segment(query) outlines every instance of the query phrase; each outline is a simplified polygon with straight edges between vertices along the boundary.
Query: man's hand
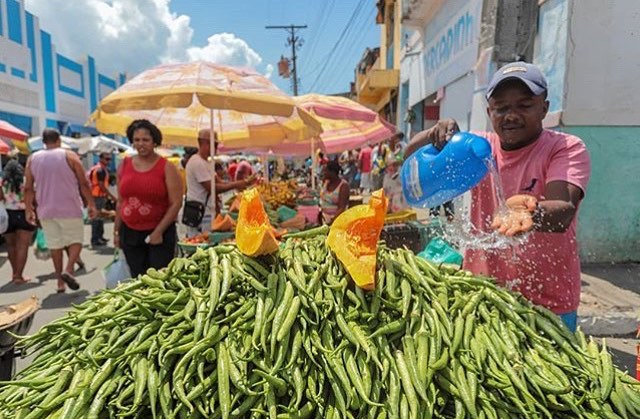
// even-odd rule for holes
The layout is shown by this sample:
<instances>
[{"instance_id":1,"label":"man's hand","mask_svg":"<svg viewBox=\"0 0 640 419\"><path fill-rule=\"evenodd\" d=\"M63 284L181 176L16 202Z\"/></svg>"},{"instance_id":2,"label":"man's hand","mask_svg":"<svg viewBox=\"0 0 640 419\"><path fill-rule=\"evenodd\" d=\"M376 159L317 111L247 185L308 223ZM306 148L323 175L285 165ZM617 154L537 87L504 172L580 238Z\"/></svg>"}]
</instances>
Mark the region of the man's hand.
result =
<instances>
[{"instance_id":1,"label":"man's hand","mask_svg":"<svg viewBox=\"0 0 640 419\"><path fill-rule=\"evenodd\" d=\"M95 206L96 205L92 205L88 206L88 215L89 219L93 219L97 217L98 216L98 212Z\"/></svg>"},{"instance_id":2,"label":"man's hand","mask_svg":"<svg viewBox=\"0 0 640 419\"><path fill-rule=\"evenodd\" d=\"M435 125L428 129L420 132L413 136L413 137L405 150L405 159L420 148L429 144L433 144L438 150L442 149L454 134L460 130L457 122L453 119L444 119L438 121Z\"/></svg>"},{"instance_id":3,"label":"man's hand","mask_svg":"<svg viewBox=\"0 0 640 419\"><path fill-rule=\"evenodd\" d=\"M432 140L432 144L439 150L441 150L451 138L454 134L460 131L459 127L457 123L454 119L449 118L449 119L440 120L429 130L432 130L431 136Z\"/></svg>"},{"instance_id":4,"label":"man's hand","mask_svg":"<svg viewBox=\"0 0 640 419\"><path fill-rule=\"evenodd\" d=\"M534 228L534 224L533 215L537 208L537 199L530 195L521 194L510 197L506 202L506 210L499 212L494 218L492 224L492 228L496 229L499 233L510 237L519 234L530 231Z\"/></svg>"}]
</instances>

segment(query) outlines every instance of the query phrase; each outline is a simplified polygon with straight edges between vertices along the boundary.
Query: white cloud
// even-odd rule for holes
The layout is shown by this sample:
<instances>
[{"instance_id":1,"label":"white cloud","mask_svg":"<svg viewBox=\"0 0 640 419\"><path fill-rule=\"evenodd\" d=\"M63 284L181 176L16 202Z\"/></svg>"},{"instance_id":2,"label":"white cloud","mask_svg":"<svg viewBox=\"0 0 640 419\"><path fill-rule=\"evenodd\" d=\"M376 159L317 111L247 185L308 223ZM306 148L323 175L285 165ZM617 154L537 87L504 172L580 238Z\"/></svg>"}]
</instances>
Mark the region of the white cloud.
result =
<instances>
[{"instance_id":1,"label":"white cloud","mask_svg":"<svg viewBox=\"0 0 640 419\"><path fill-rule=\"evenodd\" d=\"M270 79L272 75L274 70L274 66L271 64L267 64L265 68L265 77L269 79Z\"/></svg>"},{"instance_id":2,"label":"white cloud","mask_svg":"<svg viewBox=\"0 0 640 419\"><path fill-rule=\"evenodd\" d=\"M222 33L213 35L208 38L208 44L203 47L192 47L187 50L187 55L190 60L203 60L230 65L256 67L263 61L260 55L252 49L249 46L243 39L237 38L233 33Z\"/></svg>"},{"instance_id":3,"label":"white cloud","mask_svg":"<svg viewBox=\"0 0 640 419\"><path fill-rule=\"evenodd\" d=\"M74 59L81 60L88 54L94 57L101 72L112 74L124 71L131 75L162 62L174 62L201 59L224 64L248 66L260 69L262 57L243 40L230 33L222 33L211 35L208 40L208 44L202 47L192 45L193 31L189 16L176 14L170 10L170 0L84 0L81 7L75 1L63 0L26 0L26 9L38 17L42 29L52 34L52 40L57 51ZM262 69L270 76L273 70L271 64Z\"/></svg>"}]
</instances>

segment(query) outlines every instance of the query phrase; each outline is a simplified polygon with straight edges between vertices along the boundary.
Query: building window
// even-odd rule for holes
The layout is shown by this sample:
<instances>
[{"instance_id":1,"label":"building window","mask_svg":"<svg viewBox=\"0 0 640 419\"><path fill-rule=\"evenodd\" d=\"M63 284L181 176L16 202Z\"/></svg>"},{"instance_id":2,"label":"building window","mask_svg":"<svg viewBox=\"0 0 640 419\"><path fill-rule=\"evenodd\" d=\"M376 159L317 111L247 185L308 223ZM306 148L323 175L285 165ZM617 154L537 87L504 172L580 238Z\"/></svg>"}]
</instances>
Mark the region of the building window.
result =
<instances>
[{"instance_id":1,"label":"building window","mask_svg":"<svg viewBox=\"0 0 640 419\"><path fill-rule=\"evenodd\" d=\"M20 10L20 3L16 0L7 0L6 6L7 4L8 28L8 33L9 39L19 44L22 44L22 22Z\"/></svg>"}]
</instances>

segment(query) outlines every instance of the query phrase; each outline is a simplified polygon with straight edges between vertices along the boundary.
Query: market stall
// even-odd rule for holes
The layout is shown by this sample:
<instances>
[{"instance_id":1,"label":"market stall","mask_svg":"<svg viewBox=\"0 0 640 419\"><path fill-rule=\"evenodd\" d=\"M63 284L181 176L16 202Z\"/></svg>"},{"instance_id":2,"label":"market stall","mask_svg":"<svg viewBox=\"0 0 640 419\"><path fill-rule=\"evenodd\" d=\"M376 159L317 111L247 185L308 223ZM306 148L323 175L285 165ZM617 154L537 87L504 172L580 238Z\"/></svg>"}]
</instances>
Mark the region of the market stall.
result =
<instances>
[{"instance_id":1,"label":"market stall","mask_svg":"<svg viewBox=\"0 0 640 419\"><path fill-rule=\"evenodd\" d=\"M375 112L348 98L315 94L309 94L293 98L297 105L311 114L321 123L322 132L317 136L310 136L291 144L286 142L278 145L255 147L249 147L248 151L263 153L270 155L301 156L312 156L311 189L300 191L297 206L298 213L303 214L309 225L316 225L320 209L319 197L315 169L317 165L315 161L317 148L328 154L339 153L361 147L366 144L375 144L391 137L396 131L395 127L384 120ZM363 197L359 195L351 195L349 206L354 206L363 203ZM223 145L220 149L228 152L239 151L231 145Z\"/></svg>"},{"instance_id":2,"label":"market stall","mask_svg":"<svg viewBox=\"0 0 640 419\"><path fill-rule=\"evenodd\" d=\"M156 124L163 134L163 143L172 145L197 146L196 139L200 130L207 129L215 132L218 144L243 150L255 146L272 146L317 135L321 130L320 125L313 116L295 104L293 100L262 75L253 70L231 67L200 61L197 62L161 65L145 71L126 83L101 101L92 118L100 132L123 134L134 119L147 119ZM212 185L211 196L216 196L214 161L212 157ZM213 158L216 148L211 136L211 150Z\"/></svg>"},{"instance_id":3,"label":"market stall","mask_svg":"<svg viewBox=\"0 0 640 419\"><path fill-rule=\"evenodd\" d=\"M312 192L306 187L301 186L296 180L282 181L273 181L269 182L261 180L250 190L255 192L263 204L268 218L271 224L275 229L278 236L288 233L301 231L318 225L318 214L317 199L314 200ZM191 254L199 248L206 248L211 245L235 241L235 232L240 209L240 202L246 192L240 192L231 196L223 203L224 209L212 220L211 231L202 233L196 236L179 241L179 246L183 254Z\"/></svg>"},{"instance_id":4,"label":"market stall","mask_svg":"<svg viewBox=\"0 0 640 419\"><path fill-rule=\"evenodd\" d=\"M571 334L559 317L485 278L460 270L432 264L404 249L392 250L378 244L387 204L384 194L376 192L368 205L351 208L337 218L331 228L325 227L277 239L255 192L241 201L237 245L220 245L173 261L165 270L153 270L115 289L101 293L74 307L70 313L18 342L21 349L34 357L30 365L0 388L0 416L5 417L268 417L441 417L445 418L594 417L637 417L640 412L640 383L615 367L608 349L579 332Z\"/></svg>"}]
</instances>

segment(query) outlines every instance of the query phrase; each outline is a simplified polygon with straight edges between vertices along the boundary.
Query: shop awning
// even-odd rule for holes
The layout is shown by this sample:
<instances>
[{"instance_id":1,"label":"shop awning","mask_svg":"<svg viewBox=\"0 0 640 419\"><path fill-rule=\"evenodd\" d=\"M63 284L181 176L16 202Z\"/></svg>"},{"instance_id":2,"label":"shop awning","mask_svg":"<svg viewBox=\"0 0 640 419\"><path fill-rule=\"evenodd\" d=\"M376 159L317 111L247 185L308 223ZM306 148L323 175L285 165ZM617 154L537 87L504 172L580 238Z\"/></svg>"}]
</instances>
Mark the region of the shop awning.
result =
<instances>
[{"instance_id":1,"label":"shop awning","mask_svg":"<svg viewBox=\"0 0 640 419\"><path fill-rule=\"evenodd\" d=\"M82 136L87 135L92 136L96 136L100 135L99 131L94 127L90 126L86 126L79 124L68 124L64 135L71 136L75 133L79 133Z\"/></svg>"}]
</instances>

